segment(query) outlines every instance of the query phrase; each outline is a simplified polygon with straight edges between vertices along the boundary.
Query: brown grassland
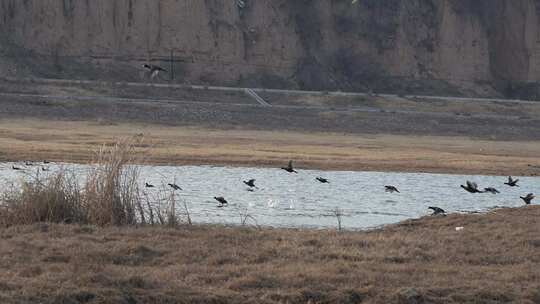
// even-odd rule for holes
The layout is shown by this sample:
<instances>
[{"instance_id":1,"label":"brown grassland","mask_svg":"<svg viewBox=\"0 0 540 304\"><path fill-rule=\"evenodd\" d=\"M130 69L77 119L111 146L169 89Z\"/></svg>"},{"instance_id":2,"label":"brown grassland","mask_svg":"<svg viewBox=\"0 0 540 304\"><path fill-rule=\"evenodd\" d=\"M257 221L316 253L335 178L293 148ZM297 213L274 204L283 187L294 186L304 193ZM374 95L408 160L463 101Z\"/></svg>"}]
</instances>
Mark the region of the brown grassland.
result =
<instances>
[{"instance_id":1,"label":"brown grassland","mask_svg":"<svg viewBox=\"0 0 540 304\"><path fill-rule=\"evenodd\" d=\"M146 163L184 165L213 164L243 166L281 166L289 159L295 159L298 167L323 169L455 173L510 175L537 175L540 167L540 141L496 141L447 136L429 136L370 134L348 134L308 132L249 130L223 130L200 127L172 126L152 124L99 121L66 121L27 118L23 119L1 119L0 124L0 161L46 160L72 162L88 162L102 144L112 144L120 138L136 135L144 135L145 141L137 147L134 152L145 153L151 150L151 157L146 158Z\"/></svg>"},{"instance_id":2,"label":"brown grassland","mask_svg":"<svg viewBox=\"0 0 540 304\"><path fill-rule=\"evenodd\" d=\"M244 226L189 225L189 218L173 212L175 206L163 212L155 210L154 215L160 220L151 220L136 186L137 171L123 165L135 161L137 142L130 141L103 149L96 160L96 169L90 171L84 184L77 186L69 172L62 171L49 177L24 182L19 189L3 192L0 201L0 303L263 303L540 303L540 208L534 206L512 209L497 209L485 214L454 214L447 216L429 216L369 231L312 230L259 228Z\"/></svg>"},{"instance_id":3,"label":"brown grassland","mask_svg":"<svg viewBox=\"0 0 540 304\"><path fill-rule=\"evenodd\" d=\"M83 225L38 224L0 229L0 303L261 303L540 303L540 207L532 206L515 209L498 209L487 214L451 215L444 217L427 217L367 232L266 229L261 230L249 227L199 226L179 226L175 229L158 227L105 228ZM464 230L456 231L456 226L463 226Z\"/></svg>"}]
</instances>

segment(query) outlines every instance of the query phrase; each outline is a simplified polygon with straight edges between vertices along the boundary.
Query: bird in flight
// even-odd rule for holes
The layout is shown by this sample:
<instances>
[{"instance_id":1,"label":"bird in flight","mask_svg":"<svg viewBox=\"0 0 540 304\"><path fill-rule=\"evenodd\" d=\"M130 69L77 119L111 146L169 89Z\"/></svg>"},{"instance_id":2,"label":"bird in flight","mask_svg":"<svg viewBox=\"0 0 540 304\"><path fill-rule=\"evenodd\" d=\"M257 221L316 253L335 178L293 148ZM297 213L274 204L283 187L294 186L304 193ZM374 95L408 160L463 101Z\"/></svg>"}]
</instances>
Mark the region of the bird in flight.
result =
<instances>
[{"instance_id":1,"label":"bird in flight","mask_svg":"<svg viewBox=\"0 0 540 304\"><path fill-rule=\"evenodd\" d=\"M146 188L154 188L155 186L146 182L145 185Z\"/></svg>"},{"instance_id":2,"label":"bird in flight","mask_svg":"<svg viewBox=\"0 0 540 304\"><path fill-rule=\"evenodd\" d=\"M394 186L390 185L386 185L385 188L385 192L393 193L395 192L400 193L400 191Z\"/></svg>"},{"instance_id":3,"label":"bird in flight","mask_svg":"<svg viewBox=\"0 0 540 304\"><path fill-rule=\"evenodd\" d=\"M293 165L293 161L291 160L290 160L287 167L282 167L281 169L286 171L290 173L299 173L294 169Z\"/></svg>"},{"instance_id":4,"label":"bird in flight","mask_svg":"<svg viewBox=\"0 0 540 304\"><path fill-rule=\"evenodd\" d=\"M520 195L520 197L527 205L531 204L532 201L535 197L533 193L530 193L525 196L526 197L521 197Z\"/></svg>"},{"instance_id":5,"label":"bird in flight","mask_svg":"<svg viewBox=\"0 0 540 304\"><path fill-rule=\"evenodd\" d=\"M519 187L519 185L517 185L517 184L519 180L520 179L516 179L514 180L511 175L510 177L509 175L508 180L505 184L512 187Z\"/></svg>"},{"instance_id":6,"label":"bird in flight","mask_svg":"<svg viewBox=\"0 0 540 304\"><path fill-rule=\"evenodd\" d=\"M430 209L434 211L432 214L432 216L441 214L444 215L446 214L445 210L441 209L443 208L435 207L428 207L428 209Z\"/></svg>"},{"instance_id":7,"label":"bird in flight","mask_svg":"<svg viewBox=\"0 0 540 304\"><path fill-rule=\"evenodd\" d=\"M318 177L315 179L321 183L330 183L328 179L322 177Z\"/></svg>"},{"instance_id":8,"label":"bird in flight","mask_svg":"<svg viewBox=\"0 0 540 304\"><path fill-rule=\"evenodd\" d=\"M497 189L492 187L487 187L489 188L484 188L484 192L493 193L491 194L496 194L500 193Z\"/></svg>"},{"instance_id":9,"label":"bird in flight","mask_svg":"<svg viewBox=\"0 0 540 304\"><path fill-rule=\"evenodd\" d=\"M150 64L144 64L143 67L149 71L151 79L158 77L160 72L166 72L168 71L164 69L159 66Z\"/></svg>"},{"instance_id":10,"label":"bird in flight","mask_svg":"<svg viewBox=\"0 0 540 304\"><path fill-rule=\"evenodd\" d=\"M478 185L474 182L467 181L466 184L466 186L462 185L460 186L468 192L473 193L483 193L483 191L481 191L478 189Z\"/></svg>"},{"instance_id":11,"label":"bird in flight","mask_svg":"<svg viewBox=\"0 0 540 304\"><path fill-rule=\"evenodd\" d=\"M228 205L228 201L223 197L215 197L213 198L221 204L217 207L221 207L219 208L226 206L224 205Z\"/></svg>"},{"instance_id":12,"label":"bird in flight","mask_svg":"<svg viewBox=\"0 0 540 304\"><path fill-rule=\"evenodd\" d=\"M251 179L247 181L244 181L242 182L251 188L257 188L256 184L255 186L255 182L256 180L255 179Z\"/></svg>"},{"instance_id":13,"label":"bird in flight","mask_svg":"<svg viewBox=\"0 0 540 304\"><path fill-rule=\"evenodd\" d=\"M182 188L177 185L178 184L172 183L167 184L176 191L177 190L182 190Z\"/></svg>"}]
</instances>

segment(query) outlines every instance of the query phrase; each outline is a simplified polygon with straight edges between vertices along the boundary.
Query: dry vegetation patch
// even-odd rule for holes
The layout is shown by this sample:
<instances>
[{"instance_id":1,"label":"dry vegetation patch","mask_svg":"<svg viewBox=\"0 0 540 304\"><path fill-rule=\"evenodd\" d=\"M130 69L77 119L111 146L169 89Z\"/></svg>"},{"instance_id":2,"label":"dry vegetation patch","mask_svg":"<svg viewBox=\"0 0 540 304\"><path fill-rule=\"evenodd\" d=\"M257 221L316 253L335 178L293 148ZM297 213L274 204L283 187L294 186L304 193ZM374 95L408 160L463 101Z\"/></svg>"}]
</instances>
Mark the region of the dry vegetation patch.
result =
<instances>
[{"instance_id":1,"label":"dry vegetation patch","mask_svg":"<svg viewBox=\"0 0 540 304\"><path fill-rule=\"evenodd\" d=\"M246 227L208 226L180 226L175 229L159 227L105 228L90 226L41 224L0 229L0 303L289 303L538 303L540 286L540 252L538 241L540 208L532 206L517 209L501 209L482 215L450 215L446 217L429 217L404 222L377 230L364 232L313 230L257 229ZM459 232L454 229L458 226L466 227Z\"/></svg>"}]
</instances>

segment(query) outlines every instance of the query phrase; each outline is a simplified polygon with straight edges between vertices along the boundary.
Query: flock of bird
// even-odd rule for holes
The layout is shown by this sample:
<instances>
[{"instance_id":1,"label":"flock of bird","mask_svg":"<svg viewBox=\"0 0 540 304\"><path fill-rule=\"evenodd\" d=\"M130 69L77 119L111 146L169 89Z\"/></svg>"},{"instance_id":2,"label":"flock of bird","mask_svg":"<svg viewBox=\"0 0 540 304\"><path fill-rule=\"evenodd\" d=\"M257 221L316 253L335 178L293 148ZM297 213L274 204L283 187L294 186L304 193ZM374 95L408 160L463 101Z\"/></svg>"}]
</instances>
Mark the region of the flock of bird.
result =
<instances>
[{"instance_id":1,"label":"flock of bird","mask_svg":"<svg viewBox=\"0 0 540 304\"><path fill-rule=\"evenodd\" d=\"M460 186L469 193L489 193L496 194L501 193L496 188L490 187L484 188L484 190L480 190L475 182L467 181L465 185ZM247 191L252 191L259 188L255 185L256 179L250 179L242 182L249 187ZM433 211L432 215L445 215L446 211L439 207L431 206L427 208ZM288 166L280 168L289 173L293 173L298 174L298 171L293 166L293 161L289 161ZM503 183L511 187L519 187L518 183L520 179L513 179L510 175L507 182ZM213 197L219 203L218 207L220 208L228 206L228 201L223 197ZM386 192L391 193L401 193L397 187L390 185L384 186ZM529 193L525 197L520 197L528 206L535 197L533 193ZM324 184L328 184L331 182L327 179L322 177L316 177L317 181ZM167 184L174 190L183 190L178 185L171 183ZM154 188L155 186L146 182L145 184L147 188Z\"/></svg>"},{"instance_id":2,"label":"flock of bird","mask_svg":"<svg viewBox=\"0 0 540 304\"><path fill-rule=\"evenodd\" d=\"M482 190L481 191L475 182L467 181L465 185L460 185L464 190L470 193L475 194L485 193L498 194L501 192L493 187L487 187ZM250 179L242 182L249 187L247 191L252 191L259 188L255 185L256 179ZM427 208L433 211L432 215L445 215L446 211L439 207L431 206ZM290 173L298 174L298 171L294 168L292 159L286 167L280 169ZM519 187L518 183L520 179L515 179L509 176L507 182L503 183L510 187ZM530 193L525 196L519 196L528 206L536 196L532 193ZM213 197L220 204L216 207L222 208L228 206L228 201L223 197ZM383 187L387 193L400 193L399 189L392 185L387 185ZM172 188L175 191L183 189L180 186L174 183L168 183L168 186ZM331 182L327 179L322 177L316 177L317 181L324 184L328 184ZM145 181L145 188L155 188L155 186ZM34 166L38 163L26 162L25 161L24 166ZM12 170L24 170L24 168L12 165ZM41 166L41 171L49 171L49 168L45 166ZM51 163L45 159L42 163L45 165Z\"/></svg>"},{"instance_id":3,"label":"flock of bird","mask_svg":"<svg viewBox=\"0 0 540 304\"><path fill-rule=\"evenodd\" d=\"M497 194L501 192L496 189L497 188L489 187L483 189L485 190L480 190L478 186L475 182L468 181L467 180L466 185L461 185L461 187L465 190L470 193L476 194L477 193L486 193ZM506 185L512 187L519 187L518 183L520 179L514 179L510 176L509 175L508 180L508 181L504 183ZM523 197L521 195L520 197L527 205L531 204L532 201L535 197L533 193L530 193Z\"/></svg>"}]
</instances>

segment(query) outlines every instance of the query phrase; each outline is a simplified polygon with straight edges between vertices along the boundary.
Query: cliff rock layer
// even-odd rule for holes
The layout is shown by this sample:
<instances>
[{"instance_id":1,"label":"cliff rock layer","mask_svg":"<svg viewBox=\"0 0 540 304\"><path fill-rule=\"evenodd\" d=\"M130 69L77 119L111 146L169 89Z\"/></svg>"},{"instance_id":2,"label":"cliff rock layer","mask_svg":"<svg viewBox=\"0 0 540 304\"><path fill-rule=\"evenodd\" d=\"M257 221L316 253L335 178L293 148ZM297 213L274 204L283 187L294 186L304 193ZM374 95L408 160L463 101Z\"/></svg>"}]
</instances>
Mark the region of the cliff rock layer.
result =
<instances>
[{"instance_id":1,"label":"cliff rock layer","mask_svg":"<svg viewBox=\"0 0 540 304\"><path fill-rule=\"evenodd\" d=\"M354 3L350 0L244 0L245 6L234 0L0 0L0 24L5 57L15 58L19 56L38 58L47 62L38 73L57 76L107 78L131 80L140 74L138 68L141 63L151 61L173 69L175 80L181 82L316 89L369 90L398 92L485 95L503 94L512 95L520 93L540 80L540 0L359 0Z\"/></svg>"}]
</instances>

